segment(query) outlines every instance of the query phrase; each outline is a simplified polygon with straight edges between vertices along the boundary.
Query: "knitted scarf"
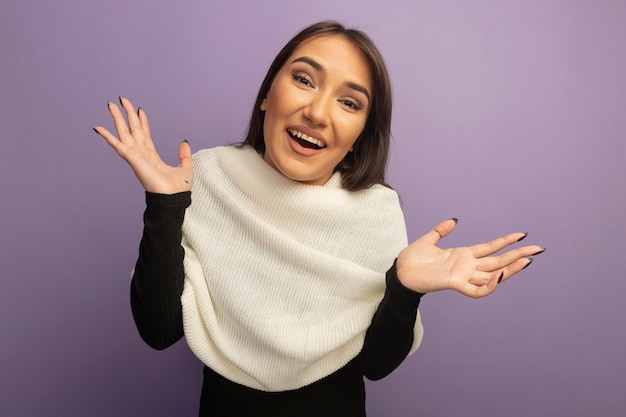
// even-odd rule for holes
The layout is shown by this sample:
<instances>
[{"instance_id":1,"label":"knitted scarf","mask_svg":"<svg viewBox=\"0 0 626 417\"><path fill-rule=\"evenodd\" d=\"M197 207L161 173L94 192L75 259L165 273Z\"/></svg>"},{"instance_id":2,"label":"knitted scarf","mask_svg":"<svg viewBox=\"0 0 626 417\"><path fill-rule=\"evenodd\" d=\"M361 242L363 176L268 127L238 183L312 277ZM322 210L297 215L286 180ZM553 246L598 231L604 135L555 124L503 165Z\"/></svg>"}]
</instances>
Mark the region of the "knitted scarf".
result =
<instances>
[{"instance_id":1,"label":"knitted scarf","mask_svg":"<svg viewBox=\"0 0 626 417\"><path fill-rule=\"evenodd\" d=\"M257 152L249 147L219 147L198 152L193 156L194 176L191 205L186 212L183 227L185 282L182 297L184 329L188 344L197 357L209 367L234 382L263 391L281 391L299 388L329 375L346 364L361 351L366 331L385 291L385 273L392 265L396 256L407 244L406 229L397 194L381 184L359 192L350 192L341 188L341 175L336 172L324 186L306 185L289 179L267 164ZM414 349L421 341L421 324L418 317Z\"/></svg>"}]
</instances>

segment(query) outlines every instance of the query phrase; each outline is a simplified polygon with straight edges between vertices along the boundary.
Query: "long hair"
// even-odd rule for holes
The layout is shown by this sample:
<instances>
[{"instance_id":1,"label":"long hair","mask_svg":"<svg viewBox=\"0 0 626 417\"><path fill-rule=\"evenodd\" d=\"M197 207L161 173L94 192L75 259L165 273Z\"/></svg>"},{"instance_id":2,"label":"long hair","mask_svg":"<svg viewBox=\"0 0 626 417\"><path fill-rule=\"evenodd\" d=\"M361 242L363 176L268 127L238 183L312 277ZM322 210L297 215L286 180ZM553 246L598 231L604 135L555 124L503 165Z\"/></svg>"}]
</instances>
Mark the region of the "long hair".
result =
<instances>
[{"instance_id":1,"label":"long hair","mask_svg":"<svg viewBox=\"0 0 626 417\"><path fill-rule=\"evenodd\" d=\"M386 185L384 180L390 144L390 133L392 106L391 86L387 69L381 54L371 39L364 33L355 29L349 29L334 21L321 21L305 28L292 38L282 49L274 59L260 87L252 112L244 144L250 145L262 155L265 151L265 144L263 132L264 112L260 110L262 102L267 95L277 74L298 46L310 38L325 35L342 36L362 51L367 58L373 78L373 92L372 103L365 126L355 143L352 151L348 153L334 170L342 173L342 186L349 191L358 191L376 184Z\"/></svg>"}]
</instances>

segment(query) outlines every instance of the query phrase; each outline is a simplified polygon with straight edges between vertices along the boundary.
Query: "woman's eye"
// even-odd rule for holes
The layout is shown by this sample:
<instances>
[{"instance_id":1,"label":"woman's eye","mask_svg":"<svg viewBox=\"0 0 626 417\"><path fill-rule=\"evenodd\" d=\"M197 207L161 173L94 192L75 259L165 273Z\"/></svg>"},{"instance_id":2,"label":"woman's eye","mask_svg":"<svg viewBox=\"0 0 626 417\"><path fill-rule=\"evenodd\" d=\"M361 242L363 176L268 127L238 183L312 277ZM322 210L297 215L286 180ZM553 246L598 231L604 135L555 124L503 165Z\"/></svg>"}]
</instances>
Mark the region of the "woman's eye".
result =
<instances>
[{"instance_id":1,"label":"woman's eye","mask_svg":"<svg viewBox=\"0 0 626 417\"><path fill-rule=\"evenodd\" d=\"M312 86L311 81L306 78L306 77L296 74L292 74L293 79L297 82L303 85L308 86Z\"/></svg>"},{"instance_id":2,"label":"woman's eye","mask_svg":"<svg viewBox=\"0 0 626 417\"><path fill-rule=\"evenodd\" d=\"M345 99L340 101L342 102L341 103L347 107L354 110L359 110L361 107L355 102L351 100Z\"/></svg>"}]
</instances>

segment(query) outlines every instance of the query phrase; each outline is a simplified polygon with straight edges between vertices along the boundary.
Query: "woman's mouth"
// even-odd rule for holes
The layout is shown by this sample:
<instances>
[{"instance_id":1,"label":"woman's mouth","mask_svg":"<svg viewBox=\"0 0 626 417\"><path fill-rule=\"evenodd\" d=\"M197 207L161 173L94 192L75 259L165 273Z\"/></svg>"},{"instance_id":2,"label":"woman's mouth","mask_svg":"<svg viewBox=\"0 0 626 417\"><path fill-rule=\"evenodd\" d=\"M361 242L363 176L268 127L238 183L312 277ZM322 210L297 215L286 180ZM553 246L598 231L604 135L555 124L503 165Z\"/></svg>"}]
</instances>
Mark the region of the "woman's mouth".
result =
<instances>
[{"instance_id":1,"label":"woman's mouth","mask_svg":"<svg viewBox=\"0 0 626 417\"><path fill-rule=\"evenodd\" d=\"M314 149L321 149L325 147L323 142L315 138L309 136L299 131L291 129L287 129L289 135L301 146L305 148Z\"/></svg>"}]
</instances>

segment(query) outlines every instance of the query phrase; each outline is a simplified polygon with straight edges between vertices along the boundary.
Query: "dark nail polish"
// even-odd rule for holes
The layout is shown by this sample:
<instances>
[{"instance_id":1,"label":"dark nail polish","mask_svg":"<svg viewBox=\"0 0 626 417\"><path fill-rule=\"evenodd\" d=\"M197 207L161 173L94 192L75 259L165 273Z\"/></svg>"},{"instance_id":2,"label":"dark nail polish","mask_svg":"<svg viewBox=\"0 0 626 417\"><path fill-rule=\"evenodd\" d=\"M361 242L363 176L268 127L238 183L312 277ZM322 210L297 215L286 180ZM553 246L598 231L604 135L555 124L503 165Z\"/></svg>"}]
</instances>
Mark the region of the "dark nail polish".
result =
<instances>
[{"instance_id":1,"label":"dark nail polish","mask_svg":"<svg viewBox=\"0 0 626 417\"><path fill-rule=\"evenodd\" d=\"M533 258L528 258L529 262L522 268L522 270L528 267L533 262Z\"/></svg>"},{"instance_id":2,"label":"dark nail polish","mask_svg":"<svg viewBox=\"0 0 626 417\"><path fill-rule=\"evenodd\" d=\"M521 238L519 238L517 242L519 242L523 240L527 237L528 233L527 231Z\"/></svg>"},{"instance_id":3,"label":"dark nail polish","mask_svg":"<svg viewBox=\"0 0 626 417\"><path fill-rule=\"evenodd\" d=\"M95 133L99 134L98 130L94 127L91 128L95 131L93 132L97 132Z\"/></svg>"},{"instance_id":4,"label":"dark nail polish","mask_svg":"<svg viewBox=\"0 0 626 417\"><path fill-rule=\"evenodd\" d=\"M498 280L498 284L501 283L502 280L504 275L504 271L502 271L500 275Z\"/></svg>"},{"instance_id":5,"label":"dark nail polish","mask_svg":"<svg viewBox=\"0 0 626 417\"><path fill-rule=\"evenodd\" d=\"M458 224L458 218L451 218L448 220L452 220L456 223L454 224Z\"/></svg>"},{"instance_id":6,"label":"dark nail polish","mask_svg":"<svg viewBox=\"0 0 626 417\"><path fill-rule=\"evenodd\" d=\"M119 101L122 106L123 106L122 97L120 96L118 96Z\"/></svg>"},{"instance_id":7,"label":"dark nail polish","mask_svg":"<svg viewBox=\"0 0 626 417\"><path fill-rule=\"evenodd\" d=\"M531 255L531 256L535 256L540 254L544 252L545 250L546 252L546 248L542 248L541 250Z\"/></svg>"},{"instance_id":8,"label":"dark nail polish","mask_svg":"<svg viewBox=\"0 0 626 417\"><path fill-rule=\"evenodd\" d=\"M110 107L112 103L110 102L112 101L107 101L107 107L110 111Z\"/></svg>"},{"instance_id":9,"label":"dark nail polish","mask_svg":"<svg viewBox=\"0 0 626 417\"><path fill-rule=\"evenodd\" d=\"M138 117L139 115L142 110L142 108L140 107L138 107L137 112Z\"/></svg>"},{"instance_id":10,"label":"dark nail polish","mask_svg":"<svg viewBox=\"0 0 626 417\"><path fill-rule=\"evenodd\" d=\"M183 141L183 142L189 144L188 140L186 139L184 140Z\"/></svg>"}]
</instances>

